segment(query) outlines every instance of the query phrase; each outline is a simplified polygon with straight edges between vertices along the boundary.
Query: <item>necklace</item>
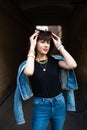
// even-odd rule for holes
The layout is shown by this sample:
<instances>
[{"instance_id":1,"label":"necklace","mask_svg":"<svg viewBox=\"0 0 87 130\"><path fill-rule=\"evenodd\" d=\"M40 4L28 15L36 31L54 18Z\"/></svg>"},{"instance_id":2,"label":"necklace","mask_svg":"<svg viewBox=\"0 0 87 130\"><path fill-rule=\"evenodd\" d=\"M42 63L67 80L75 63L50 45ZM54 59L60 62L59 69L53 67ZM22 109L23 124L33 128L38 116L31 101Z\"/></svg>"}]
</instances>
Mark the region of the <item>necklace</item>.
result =
<instances>
[{"instance_id":1,"label":"necklace","mask_svg":"<svg viewBox=\"0 0 87 130\"><path fill-rule=\"evenodd\" d=\"M44 72L46 71L47 63L48 63L48 59L40 61L37 62L39 63L41 67Z\"/></svg>"},{"instance_id":2,"label":"necklace","mask_svg":"<svg viewBox=\"0 0 87 130\"><path fill-rule=\"evenodd\" d=\"M47 60L49 59L45 60L37 61L41 64L45 64L49 61Z\"/></svg>"},{"instance_id":3,"label":"necklace","mask_svg":"<svg viewBox=\"0 0 87 130\"><path fill-rule=\"evenodd\" d=\"M47 63L47 61L45 64L41 64L40 62L40 65L41 67L44 72L46 71Z\"/></svg>"}]
</instances>

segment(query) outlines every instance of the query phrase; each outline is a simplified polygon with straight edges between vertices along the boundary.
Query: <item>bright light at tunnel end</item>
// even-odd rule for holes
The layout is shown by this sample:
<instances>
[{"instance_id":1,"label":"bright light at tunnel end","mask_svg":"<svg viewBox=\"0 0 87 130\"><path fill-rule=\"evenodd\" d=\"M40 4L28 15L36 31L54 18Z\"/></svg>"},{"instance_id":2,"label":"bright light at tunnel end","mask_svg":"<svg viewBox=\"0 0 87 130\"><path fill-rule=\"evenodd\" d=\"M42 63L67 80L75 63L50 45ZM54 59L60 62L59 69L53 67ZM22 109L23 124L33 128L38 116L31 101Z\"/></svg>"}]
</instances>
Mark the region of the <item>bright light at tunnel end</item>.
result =
<instances>
[{"instance_id":1,"label":"bright light at tunnel end","mask_svg":"<svg viewBox=\"0 0 87 130\"><path fill-rule=\"evenodd\" d=\"M45 30L43 31L48 31L48 26L41 26L37 25L36 28L36 29Z\"/></svg>"}]
</instances>

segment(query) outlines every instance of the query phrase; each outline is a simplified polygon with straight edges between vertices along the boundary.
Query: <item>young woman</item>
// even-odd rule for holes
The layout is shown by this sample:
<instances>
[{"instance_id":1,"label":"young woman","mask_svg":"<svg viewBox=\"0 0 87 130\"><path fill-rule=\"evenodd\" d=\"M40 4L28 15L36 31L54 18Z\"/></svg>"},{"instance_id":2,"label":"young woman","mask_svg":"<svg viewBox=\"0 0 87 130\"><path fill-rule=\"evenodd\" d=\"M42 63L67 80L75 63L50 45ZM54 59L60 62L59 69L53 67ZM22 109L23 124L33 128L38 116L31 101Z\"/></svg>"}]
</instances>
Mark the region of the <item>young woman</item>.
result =
<instances>
[{"instance_id":1,"label":"young woman","mask_svg":"<svg viewBox=\"0 0 87 130\"><path fill-rule=\"evenodd\" d=\"M31 83L32 89L34 96L34 102L33 100L34 107L32 123L32 130L46 130L49 120L51 123L51 129L54 130L62 130L66 116L66 107L64 97L62 93L60 81L59 76L60 68L68 69L72 69L76 68L77 64L75 60L73 58L65 49L60 39L57 35L52 32L48 31L37 30L30 38L30 48L28 54L26 65L25 64L24 72L28 77ZM63 57L65 59L61 60L58 60L53 57L52 56L52 51L54 47L54 45Z\"/></svg>"}]
</instances>

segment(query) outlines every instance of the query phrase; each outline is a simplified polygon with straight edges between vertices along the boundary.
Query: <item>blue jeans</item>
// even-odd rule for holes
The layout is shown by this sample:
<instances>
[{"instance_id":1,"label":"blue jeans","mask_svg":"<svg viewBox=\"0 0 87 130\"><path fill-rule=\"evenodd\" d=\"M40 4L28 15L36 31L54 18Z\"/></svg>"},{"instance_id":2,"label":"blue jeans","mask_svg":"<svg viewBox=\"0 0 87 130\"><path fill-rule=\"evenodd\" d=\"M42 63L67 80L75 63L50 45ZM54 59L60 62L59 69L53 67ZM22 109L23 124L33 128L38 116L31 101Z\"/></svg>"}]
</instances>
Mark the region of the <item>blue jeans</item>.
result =
<instances>
[{"instance_id":1,"label":"blue jeans","mask_svg":"<svg viewBox=\"0 0 87 130\"><path fill-rule=\"evenodd\" d=\"M62 93L57 96L52 98L48 98L34 97L34 101L33 102L34 106L34 110L32 122L32 130L46 130L46 129L50 120L51 124L51 130L62 130L63 128L64 123L66 116L66 107L64 97Z\"/></svg>"}]
</instances>

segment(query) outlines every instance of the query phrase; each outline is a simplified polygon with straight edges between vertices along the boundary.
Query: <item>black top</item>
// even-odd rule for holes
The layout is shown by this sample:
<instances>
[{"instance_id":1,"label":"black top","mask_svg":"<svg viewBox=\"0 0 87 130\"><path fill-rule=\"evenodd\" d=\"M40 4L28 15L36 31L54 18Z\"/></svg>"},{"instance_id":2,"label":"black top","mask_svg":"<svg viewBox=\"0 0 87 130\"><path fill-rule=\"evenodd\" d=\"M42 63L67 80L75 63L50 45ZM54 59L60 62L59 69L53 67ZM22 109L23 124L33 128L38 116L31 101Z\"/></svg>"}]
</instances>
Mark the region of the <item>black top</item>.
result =
<instances>
[{"instance_id":1,"label":"black top","mask_svg":"<svg viewBox=\"0 0 87 130\"><path fill-rule=\"evenodd\" d=\"M58 65L58 60L54 59L53 57L49 57L48 60L46 67L46 71L43 71L42 67L36 60L35 63L35 68L33 76L30 76L29 79L31 83L33 94L34 92L34 96L40 97L49 98L56 96L61 92L61 88L59 78L59 73L60 69Z\"/></svg>"}]
</instances>

